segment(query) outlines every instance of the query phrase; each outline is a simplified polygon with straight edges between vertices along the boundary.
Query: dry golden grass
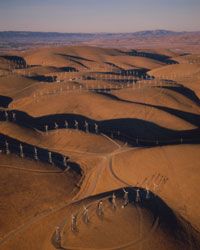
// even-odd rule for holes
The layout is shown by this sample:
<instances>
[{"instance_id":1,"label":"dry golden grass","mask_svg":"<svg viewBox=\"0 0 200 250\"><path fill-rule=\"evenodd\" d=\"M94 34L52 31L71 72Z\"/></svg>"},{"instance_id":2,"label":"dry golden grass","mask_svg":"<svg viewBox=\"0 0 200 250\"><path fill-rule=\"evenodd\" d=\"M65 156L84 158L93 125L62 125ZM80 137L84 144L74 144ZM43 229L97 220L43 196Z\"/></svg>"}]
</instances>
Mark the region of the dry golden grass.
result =
<instances>
[{"instance_id":1,"label":"dry golden grass","mask_svg":"<svg viewBox=\"0 0 200 250\"><path fill-rule=\"evenodd\" d=\"M18 155L0 153L0 166L1 170L0 183L0 249L5 250L51 250L55 249L54 239L55 227L59 225L62 230L62 249L117 249L138 250L199 249L194 245L193 238L187 238L192 229L186 224L188 234L184 242L173 234L182 232L168 232L159 217L154 218L151 209L130 203L126 208L121 208L122 202L121 197L117 197L117 210L113 211L107 197L111 195L113 191L126 187L137 187L143 189L148 189L163 200L176 215L189 223L198 231L200 230L200 202L198 193L200 152L200 145L173 145L150 147L135 147L102 134L96 134L74 129L61 129L44 132L9 121L0 123L0 134L6 135L19 141L68 156L70 160L79 164L83 172L82 177L72 170L62 171L54 165L16 156ZM0 58L0 69L2 73L0 80L0 95L12 98L12 102L3 110L13 110L23 111L31 116L36 117L58 114L75 114L99 121L130 118L142 121L143 125L133 129L142 132L143 137L147 136L148 124L154 124L163 128L178 131L199 129L199 118L200 112L198 96L200 96L199 81L200 68L197 55L184 56L166 49L152 49L147 52L164 54L179 62L179 64L168 65L164 62L145 57L129 56L119 50L85 46L59 47L57 48L42 48L17 53L24 58L29 66L25 69L17 69L13 72L9 71L9 64L8 60ZM139 80L133 85L129 76L128 83L122 84L123 75L120 82L108 81L118 76L110 74L100 75L96 72L115 72L122 69L146 69L150 75L155 76L155 80ZM32 79L30 75L57 76L62 82L46 82ZM78 212L79 216L78 225L79 232L75 234L70 231L71 215ZM104 205L105 215L103 220L96 215L97 204L106 192ZM87 226L82 219L83 206L89 207L90 222ZM109 94L93 92L90 88L111 88ZM79 72L63 72L61 67L75 67ZM93 80L85 80L82 76L94 76ZM183 92L175 91L175 88L182 88ZM197 62L191 64L191 59ZM165 81L160 78L174 81ZM189 118L196 117L195 121ZM180 118L179 113L184 114Z\"/></svg>"}]
</instances>

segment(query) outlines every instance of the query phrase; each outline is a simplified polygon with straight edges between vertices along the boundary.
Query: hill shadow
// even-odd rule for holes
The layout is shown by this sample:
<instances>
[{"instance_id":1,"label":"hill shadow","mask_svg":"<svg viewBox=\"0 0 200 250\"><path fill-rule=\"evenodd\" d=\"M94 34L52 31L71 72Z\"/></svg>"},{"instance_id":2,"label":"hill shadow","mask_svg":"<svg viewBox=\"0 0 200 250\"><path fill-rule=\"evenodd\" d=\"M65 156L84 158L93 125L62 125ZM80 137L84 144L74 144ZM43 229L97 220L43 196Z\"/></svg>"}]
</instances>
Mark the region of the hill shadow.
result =
<instances>
[{"instance_id":1,"label":"hill shadow","mask_svg":"<svg viewBox=\"0 0 200 250\"><path fill-rule=\"evenodd\" d=\"M180 118L194 125L195 126L200 127L200 115L192 113L179 110L163 106L148 104L140 102L131 101L127 100L125 100L114 95L110 93L106 93L102 91L103 92L96 91L97 94L103 95L113 100L127 103L136 104L148 107L151 107L159 110L164 111L170 114Z\"/></svg>"},{"instance_id":2,"label":"hill shadow","mask_svg":"<svg viewBox=\"0 0 200 250\"><path fill-rule=\"evenodd\" d=\"M85 69L89 69L87 66L73 57L70 57L64 54L59 54L61 53L57 54L58 55L63 57L81 66L85 68Z\"/></svg>"},{"instance_id":3,"label":"hill shadow","mask_svg":"<svg viewBox=\"0 0 200 250\"><path fill-rule=\"evenodd\" d=\"M8 108L8 105L14 100L10 97L0 95L0 107L7 108Z\"/></svg>"},{"instance_id":4,"label":"hill shadow","mask_svg":"<svg viewBox=\"0 0 200 250\"><path fill-rule=\"evenodd\" d=\"M132 51L124 52L124 53L130 56L146 57L147 58L153 59L159 61L163 63L170 64L178 64L178 62L174 60L173 60L168 56L161 54L154 53L141 51L134 50L130 50Z\"/></svg>"},{"instance_id":5,"label":"hill shadow","mask_svg":"<svg viewBox=\"0 0 200 250\"><path fill-rule=\"evenodd\" d=\"M69 59L81 60L89 62L96 62L94 60L88 59L83 57L77 56L66 54L65 55L65 56L71 58ZM63 54L62 53L62 55L63 55Z\"/></svg>"},{"instance_id":6,"label":"hill shadow","mask_svg":"<svg viewBox=\"0 0 200 250\"><path fill-rule=\"evenodd\" d=\"M200 249L200 233L194 228L192 224L185 219L178 213L168 206L166 202L160 197L149 190L149 195L147 199L147 190L141 187L125 187L125 189L128 193L128 197L130 204L144 208L148 210L154 216L154 222L158 217L159 223L158 225L163 232L171 237L180 245L181 249L191 249L196 250ZM113 192L114 192L117 197L123 199L124 193L123 189L119 189L111 192L104 193L95 197L103 198L109 196L111 197ZM140 198L139 202L136 202L137 190L139 190Z\"/></svg>"},{"instance_id":7,"label":"hill shadow","mask_svg":"<svg viewBox=\"0 0 200 250\"><path fill-rule=\"evenodd\" d=\"M52 76L38 75L34 75L30 76L26 76L26 78L42 82L47 82L52 83L52 82L56 81L57 77L58 76Z\"/></svg>"},{"instance_id":8,"label":"hill shadow","mask_svg":"<svg viewBox=\"0 0 200 250\"><path fill-rule=\"evenodd\" d=\"M141 68L139 69L126 69L128 70L123 69L111 71L105 71L103 72L97 71L93 73L97 74L102 75L106 75L110 74L109 75L125 77L126 76L134 76L139 78L154 79L154 77L147 74L148 70L149 69ZM117 80L117 79L110 79L113 80ZM118 81L119 80L121 79L118 79Z\"/></svg>"},{"instance_id":9,"label":"hill shadow","mask_svg":"<svg viewBox=\"0 0 200 250\"><path fill-rule=\"evenodd\" d=\"M78 72L78 70L74 67L59 67L58 69L63 72Z\"/></svg>"},{"instance_id":10,"label":"hill shadow","mask_svg":"<svg viewBox=\"0 0 200 250\"><path fill-rule=\"evenodd\" d=\"M5 111L0 111L0 121L9 121L28 128L40 130L45 132L45 126L47 125L49 130L61 129L66 128L74 129L84 131L88 130L89 133L100 134L104 134L110 137L127 143L133 146L141 147L145 146L149 146L151 147L161 145L189 144L200 144L200 128L188 130L174 130L162 127L152 122L147 121L139 119L131 118L127 118L104 120L98 121L81 115L75 114L54 114L46 116L37 117L33 117L22 111L13 110L11 111L7 111L7 117ZM16 115L13 119L13 112ZM87 128L85 127L87 122Z\"/></svg>"},{"instance_id":11,"label":"hill shadow","mask_svg":"<svg viewBox=\"0 0 200 250\"><path fill-rule=\"evenodd\" d=\"M118 65L115 64L110 62L104 62L104 64L117 68L119 70L123 70L123 68L118 66Z\"/></svg>"},{"instance_id":12,"label":"hill shadow","mask_svg":"<svg viewBox=\"0 0 200 250\"><path fill-rule=\"evenodd\" d=\"M6 142L8 143L9 153L11 153L16 154L20 156L20 144L22 145L23 149L23 157L26 157L31 159L35 159L36 156L35 151L36 148L37 152L37 156L38 160L45 163L49 163L49 150L47 149L32 145L18 140L8 136L0 133L0 149L4 152L6 153ZM51 152L51 156L54 167L55 166L61 169L61 170L65 170L67 168L64 164L63 158L64 156L56 152ZM76 163L69 160L70 159L67 155L66 157L67 165L74 171L78 174L80 175L82 174L82 170L80 166Z\"/></svg>"},{"instance_id":13,"label":"hill shadow","mask_svg":"<svg viewBox=\"0 0 200 250\"><path fill-rule=\"evenodd\" d=\"M198 97L195 93L195 92L188 88L182 85L178 85L180 86L157 86L157 88L162 88L171 90L183 95L184 96L191 100L197 104L200 105L200 101Z\"/></svg>"},{"instance_id":14,"label":"hill shadow","mask_svg":"<svg viewBox=\"0 0 200 250\"><path fill-rule=\"evenodd\" d=\"M26 67L27 65L27 64L24 58L19 56L11 55L3 55L1 56L0 57L1 57L13 63L18 64L19 68L18 66L18 69L22 69Z\"/></svg>"}]
</instances>

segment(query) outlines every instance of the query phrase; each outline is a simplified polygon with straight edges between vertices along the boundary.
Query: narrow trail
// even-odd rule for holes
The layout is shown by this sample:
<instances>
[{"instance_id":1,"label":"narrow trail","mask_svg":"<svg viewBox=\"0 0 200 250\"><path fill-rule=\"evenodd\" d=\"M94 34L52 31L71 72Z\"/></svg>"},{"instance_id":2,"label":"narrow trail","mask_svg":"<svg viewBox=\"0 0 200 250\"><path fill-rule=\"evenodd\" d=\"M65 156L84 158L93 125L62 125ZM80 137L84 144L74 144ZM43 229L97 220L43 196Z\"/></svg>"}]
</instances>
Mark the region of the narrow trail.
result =
<instances>
[{"instance_id":1,"label":"narrow trail","mask_svg":"<svg viewBox=\"0 0 200 250\"><path fill-rule=\"evenodd\" d=\"M93 195L95 190L97 186L98 181L100 178L105 169L106 166L100 162L94 169L90 170L90 172L86 175L81 187L80 191L73 199L73 201L78 201L82 199L86 198Z\"/></svg>"},{"instance_id":2,"label":"narrow trail","mask_svg":"<svg viewBox=\"0 0 200 250\"><path fill-rule=\"evenodd\" d=\"M24 231L26 229L33 224L48 216L65 208L71 204L69 203L65 203L64 205L62 201L62 204L61 204L56 207L57 208L49 209L50 211L45 212L37 216L32 218L27 222L20 225L20 226L6 234L7 235L4 235L0 241L0 246L4 244L13 237L17 234Z\"/></svg>"},{"instance_id":3,"label":"narrow trail","mask_svg":"<svg viewBox=\"0 0 200 250\"><path fill-rule=\"evenodd\" d=\"M55 207L43 212L27 221L15 229L11 231L3 237L0 241L0 245L4 244L9 240L16 236L16 234L21 233L35 223L40 221L46 217L50 216L62 210L67 208L71 205L95 194L98 189L98 185L102 180L105 175L109 174L113 181L126 187L134 185L129 183L128 183L117 175L114 169L114 162L115 156L122 154L129 151L133 151L133 155L136 150L142 150L132 148L124 147L119 144L114 140L104 134L100 134L115 145L116 149L109 153L87 152L79 150L74 150L56 149L57 152L69 152L77 154L95 156L101 157L101 161L92 169L88 172L84 179L80 189L78 193L73 197L71 202L63 202L56 205ZM139 250L144 250L143 242L149 238L151 238L159 224L159 217L157 217L152 225L151 230L147 234L143 235L143 222L144 220L142 210L139 206L136 206L138 212L139 220L139 239L116 247L100 248L85 248L85 249L92 250L118 250L127 248L135 246ZM4 167L10 169L37 173L42 174L63 174L68 170L60 171L62 170L54 171L45 171L33 169L28 169L20 167L11 166L2 164L0 167ZM30 88L39 86L41 83L34 83L24 88L19 91L8 93L15 95L11 104L15 102L14 98L20 98L19 94ZM145 120L149 120L150 117L153 111L153 107L148 113L145 106L144 108L144 114ZM41 101L44 96L39 95L32 101L36 102ZM70 248L64 248L67 250L83 250L84 248L68 247ZM163 154L164 154L168 163L170 170L172 165L170 161L166 156L163 149ZM68 91L67 94L73 92L80 92L80 89L77 89ZM40 135L44 135L41 131L35 129ZM49 147L50 150L55 149L55 147ZM42 145L42 138L39 143L39 145ZM57 96L64 93L56 93ZM141 88L140 84L138 88ZM180 189L179 184L178 187Z\"/></svg>"},{"instance_id":4,"label":"narrow trail","mask_svg":"<svg viewBox=\"0 0 200 250\"><path fill-rule=\"evenodd\" d=\"M125 153L129 151L133 151L134 154L135 151L142 150L141 148L124 148L126 149L121 148L120 150L114 152L110 155L109 168L110 171L115 179L124 184L124 186L134 186L133 183L129 183L127 182L123 179L118 176L115 172L113 168L113 161L115 156L121 154Z\"/></svg>"},{"instance_id":5,"label":"narrow trail","mask_svg":"<svg viewBox=\"0 0 200 250\"><path fill-rule=\"evenodd\" d=\"M57 173L62 174L66 172L66 170L62 171L63 170L58 171L60 170L56 171L45 171L32 169L17 167L12 166L8 165L2 165L1 163L0 167L5 168L7 168L15 170L19 170L28 172L32 172L44 174L56 174L54 173L59 174Z\"/></svg>"},{"instance_id":6,"label":"narrow trail","mask_svg":"<svg viewBox=\"0 0 200 250\"><path fill-rule=\"evenodd\" d=\"M118 250L125 249L131 247L137 247L138 250L142 250L143 248L143 242L146 241L152 237L155 232L157 227L158 227L159 223L159 217L157 217L154 222L149 232L145 234L142 234L142 221L140 221L140 236L138 240L130 241L129 243L123 244L117 246L101 248L94 248L85 247L87 248L81 247L70 247L70 246L66 248L67 247L63 248L63 247L60 249L67 250ZM141 214L139 212L140 219L142 219Z\"/></svg>"},{"instance_id":7,"label":"narrow trail","mask_svg":"<svg viewBox=\"0 0 200 250\"><path fill-rule=\"evenodd\" d=\"M154 219L152 224L150 228L151 229L146 232L145 232L143 227L144 221L143 214L141 209L136 203L136 206L133 202L129 204L135 206L136 209L139 217L139 237L137 240L131 241L125 244L122 244L117 246L97 248L95 247L92 248L88 247L65 247L61 247L61 249L68 250L92 250L101 250L99 249L106 250L110 250L125 249L128 247L134 246L138 245L138 250L143 250L143 243L152 237L159 225L159 217L155 218ZM90 208L90 213L92 212L94 213L92 217L93 217L95 213L95 217L96 215L96 206L94 209L93 205L97 205L98 201L93 201L87 205L87 208ZM82 209L81 207L77 214L80 218L81 220L82 213ZM108 200L109 197L113 197L110 195L100 200ZM69 233L71 232L70 227L69 227L65 233L67 232ZM62 227L62 231L63 233L64 227L68 227L67 226L65 222L63 229ZM90 218L91 220L91 216L90 214Z\"/></svg>"},{"instance_id":8,"label":"narrow trail","mask_svg":"<svg viewBox=\"0 0 200 250\"><path fill-rule=\"evenodd\" d=\"M111 167L112 163L112 156L120 153L129 151L130 150L134 150L131 148L124 148L120 145L118 145L118 149L117 149L111 153L102 155L102 162L101 162L96 166L86 175L82 185L81 188L80 192L75 196L73 200L77 200L81 199L94 195L95 191L96 187L97 189L97 184L102 177L104 172L109 170L113 168ZM115 173L114 175L112 170L111 172L111 176L114 177L115 181L119 181L122 183L121 179L118 178L117 179Z\"/></svg>"},{"instance_id":9,"label":"narrow trail","mask_svg":"<svg viewBox=\"0 0 200 250\"><path fill-rule=\"evenodd\" d=\"M33 224L48 216L53 214L77 202L94 194L94 192L97 186L97 184L103 173L110 165L111 170L112 168L112 156L120 153L129 151L130 150L134 150L131 148L123 148L121 145L120 147L110 154L104 155L105 156L101 158L109 163L102 166L101 161L98 166L98 170L97 172L95 167L95 171L91 171L89 175L85 177L80 190L74 197L71 202L62 204L64 203L63 202L55 208L49 211L39 215L36 217L29 220L28 222L21 225L4 236L0 241L0 245L2 245L17 234L24 231L26 229ZM114 178L118 181L122 182L122 179L118 180L114 174L112 174ZM121 248L107 248L110 249L123 249ZM126 185L127 187L127 183L122 183ZM60 173L62 172L58 171L56 172ZM91 179L93 179L93 182L91 182Z\"/></svg>"},{"instance_id":10,"label":"narrow trail","mask_svg":"<svg viewBox=\"0 0 200 250\"><path fill-rule=\"evenodd\" d=\"M113 163L112 165L113 159L114 158L110 158L109 167L111 173L113 177L125 186L130 187L131 185L131 184L125 181L116 174L113 169Z\"/></svg>"},{"instance_id":11,"label":"narrow trail","mask_svg":"<svg viewBox=\"0 0 200 250\"><path fill-rule=\"evenodd\" d=\"M114 144L119 148L121 148L121 145L120 145L114 140L108 136L102 133L100 134L103 136Z\"/></svg>"},{"instance_id":12,"label":"narrow trail","mask_svg":"<svg viewBox=\"0 0 200 250\"><path fill-rule=\"evenodd\" d=\"M40 86L40 85L41 84L36 82L32 84L27 86L28 87L25 87L22 89L18 91L9 92L8 94L10 95L11 94L15 95L19 94L32 87L35 86L35 87Z\"/></svg>"},{"instance_id":13,"label":"narrow trail","mask_svg":"<svg viewBox=\"0 0 200 250\"><path fill-rule=\"evenodd\" d=\"M68 207L71 205L72 205L76 202L70 201L72 202L62 202L58 204L55 208L52 208L48 209L48 211L41 212L40 214L34 217L33 217L26 222L22 224L2 237L0 240L0 246L4 245L7 241L11 239L17 234L24 231L26 229L30 226L37 222L38 222L46 217L47 217ZM74 191L74 188L71 192L71 195Z\"/></svg>"},{"instance_id":14,"label":"narrow trail","mask_svg":"<svg viewBox=\"0 0 200 250\"><path fill-rule=\"evenodd\" d=\"M111 178L112 176L114 181L119 184L117 185L126 186L133 186L133 185L126 182L115 173L113 169L113 157L116 155L131 151L141 150L142 149L135 148L135 149L118 145L120 147L111 153L102 155L102 162L101 162L86 174L85 178L82 184L80 192L75 196L73 200L76 201L90 196L96 194L95 191L98 185L98 183L102 178L105 172L107 174L106 175L110 174Z\"/></svg>"}]
</instances>

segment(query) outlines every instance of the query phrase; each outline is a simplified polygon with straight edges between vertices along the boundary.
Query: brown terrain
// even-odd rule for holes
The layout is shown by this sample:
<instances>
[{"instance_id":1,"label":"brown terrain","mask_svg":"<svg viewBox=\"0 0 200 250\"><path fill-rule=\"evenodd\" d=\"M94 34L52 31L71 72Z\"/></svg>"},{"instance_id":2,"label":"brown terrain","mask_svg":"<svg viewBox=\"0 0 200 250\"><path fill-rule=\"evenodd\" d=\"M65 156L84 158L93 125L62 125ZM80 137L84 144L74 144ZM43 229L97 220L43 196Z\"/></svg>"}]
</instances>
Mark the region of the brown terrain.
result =
<instances>
[{"instance_id":1,"label":"brown terrain","mask_svg":"<svg viewBox=\"0 0 200 250\"><path fill-rule=\"evenodd\" d=\"M200 250L200 198L199 194L200 168L200 58L199 52L186 53L160 48L134 50L96 47L92 46L62 46L64 47L40 48L6 53L0 56L0 236L0 249L7 250L99 249L112 250L116 249L139 250ZM76 218L72 224L72 214Z\"/></svg>"}]
</instances>

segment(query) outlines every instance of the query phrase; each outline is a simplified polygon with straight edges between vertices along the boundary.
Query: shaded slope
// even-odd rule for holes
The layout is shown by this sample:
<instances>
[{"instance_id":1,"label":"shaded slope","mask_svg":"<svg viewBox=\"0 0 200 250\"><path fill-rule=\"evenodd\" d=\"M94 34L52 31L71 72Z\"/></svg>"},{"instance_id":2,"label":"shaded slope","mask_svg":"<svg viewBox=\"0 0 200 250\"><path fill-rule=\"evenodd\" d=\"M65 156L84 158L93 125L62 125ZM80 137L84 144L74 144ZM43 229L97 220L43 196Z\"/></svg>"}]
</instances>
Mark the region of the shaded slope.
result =
<instances>
[{"instance_id":1,"label":"shaded slope","mask_svg":"<svg viewBox=\"0 0 200 250\"><path fill-rule=\"evenodd\" d=\"M159 126L154 123L142 120L128 118L107 120L103 121L97 121L86 117L81 115L71 114L58 114L34 118L23 112L15 110L11 111L1 112L1 120L4 121L8 120L13 121L13 112L15 116L14 122L22 126L43 131L45 131L45 126L48 125L48 130L56 129L61 128L66 128L66 124L67 122L67 128L78 129L86 132L86 124L87 122L88 132L93 133L102 133L112 137L119 140L127 142L132 145L143 146L149 146L164 145L180 143L199 143L200 139L199 135L200 133L200 129L186 130L180 131L172 130ZM8 114L8 117L5 115Z\"/></svg>"}]
</instances>

